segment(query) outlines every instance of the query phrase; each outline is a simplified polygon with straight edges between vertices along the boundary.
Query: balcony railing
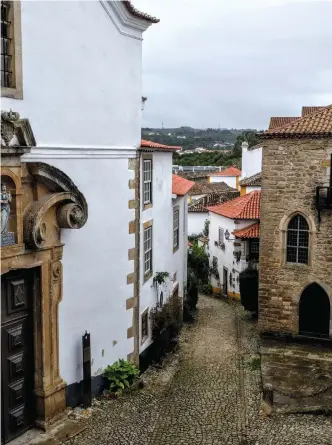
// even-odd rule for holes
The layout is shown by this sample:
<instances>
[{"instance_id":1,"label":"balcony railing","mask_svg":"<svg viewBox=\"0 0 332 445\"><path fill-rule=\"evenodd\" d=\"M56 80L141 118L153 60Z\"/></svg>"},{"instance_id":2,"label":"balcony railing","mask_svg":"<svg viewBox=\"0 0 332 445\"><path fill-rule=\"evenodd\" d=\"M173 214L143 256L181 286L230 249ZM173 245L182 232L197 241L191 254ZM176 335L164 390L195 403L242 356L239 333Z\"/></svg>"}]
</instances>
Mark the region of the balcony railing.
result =
<instances>
[{"instance_id":1,"label":"balcony railing","mask_svg":"<svg viewBox=\"0 0 332 445\"><path fill-rule=\"evenodd\" d=\"M316 188L316 208L318 212L318 219L320 223L321 218L320 217L320 212L323 210L332 210L332 186L326 187L321 187L321 186Z\"/></svg>"}]
</instances>

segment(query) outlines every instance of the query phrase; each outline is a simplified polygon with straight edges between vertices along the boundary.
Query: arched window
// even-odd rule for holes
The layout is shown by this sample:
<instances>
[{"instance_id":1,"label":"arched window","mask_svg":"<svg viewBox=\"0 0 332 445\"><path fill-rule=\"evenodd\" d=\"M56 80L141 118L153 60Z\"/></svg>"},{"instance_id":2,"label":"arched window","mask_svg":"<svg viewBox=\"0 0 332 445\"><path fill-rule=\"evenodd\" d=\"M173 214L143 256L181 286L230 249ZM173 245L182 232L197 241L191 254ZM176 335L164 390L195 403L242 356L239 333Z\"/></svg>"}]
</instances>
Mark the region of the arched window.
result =
<instances>
[{"instance_id":1,"label":"arched window","mask_svg":"<svg viewBox=\"0 0 332 445\"><path fill-rule=\"evenodd\" d=\"M309 233L309 228L308 224L306 220L303 216L299 215L295 215L290 221L287 228L287 262L291 263L295 263L308 264Z\"/></svg>"}]
</instances>

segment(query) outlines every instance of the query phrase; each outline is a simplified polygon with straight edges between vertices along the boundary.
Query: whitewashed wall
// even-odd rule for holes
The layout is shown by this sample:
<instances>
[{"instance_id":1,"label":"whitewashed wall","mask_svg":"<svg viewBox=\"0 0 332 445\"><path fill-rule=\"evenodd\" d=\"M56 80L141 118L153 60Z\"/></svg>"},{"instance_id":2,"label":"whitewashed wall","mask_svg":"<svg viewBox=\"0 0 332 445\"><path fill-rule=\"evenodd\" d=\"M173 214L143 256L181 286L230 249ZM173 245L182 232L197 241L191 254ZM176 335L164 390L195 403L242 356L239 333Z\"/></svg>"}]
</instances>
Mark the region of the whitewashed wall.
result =
<instances>
[{"instance_id":1,"label":"whitewashed wall","mask_svg":"<svg viewBox=\"0 0 332 445\"><path fill-rule=\"evenodd\" d=\"M23 117L29 119L38 145L42 147L91 147L103 148L112 146L136 148L139 144L141 120L142 74L142 41L121 34L99 1L23 2L21 4L22 28L23 100L2 99L2 109L7 110L11 107Z\"/></svg>"},{"instance_id":2,"label":"whitewashed wall","mask_svg":"<svg viewBox=\"0 0 332 445\"><path fill-rule=\"evenodd\" d=\"M141 210L140 245L140 315L147 309L150 310L156 306L157 300L156 290L153 284L153 276L144 283L144 235L143 224L152 219L153 223L152 227L153 245L152 251L153 259L153 272L168 272L172 279L173 269L173 213L172 190L172 154L169 152L153 152L153 184L152 188L153 192L153 204L151 208L145 210ZM151 335L141 346L141 316L140 318L140 353L151 344ZM173 282L167 279L167 286L163 289L164 299L171 293Z\"/></svg>"},{"instance_id":3,"label":"whitewashed wall","mask_svg":"<svg viewBox=\"0 0 332 445\"><path fill-rule=\"evenodd\" d=\"M193 235L197 235L203 231L205 222L208 217L208 213L196 212L188 212L188 234L189 236Z\"/></svg>"},{"instance_id":4,"label":"whitewashed wall","mask_svg":"<svg viewBox=\"0 0 332 445\"><path fill-rule=\"evenodd\" d=\"M234 176L210 176L210 181L211 183L216 182L224 182L231 187L236 188L236 177Z\"/></svg>"},{"instance_id":5,"label":"whitewashed wall","mask_svg":"<svg viewBox=\"0 0 332 445\"><path fill-rule=\"evenodd\" d=\"M241 178L249 177L259 172L261 172L262 168L262 147L259 147L253 150L248 150L248 144L243 142L242 147L242 173Z\"/></svg>"},{"instance_id":6,"label":"whitewashed wall","mask_svg":"<svg viewBox=\"0 0 332 445\"><path fill-rule=\"evenodd\" d=\"M65 244L63 262L63 299L59 306L59 333L60 373L69 385L82 379L82 360L81 337L86 330L91 333L92 355L92 375L100 374L103 368L133 351L133 339L127 339L127 328L132 325L132 310L126 311L126 299L133 296L133 285L127 285L127 274L133 271L133 262L128 262L128 249L134 247L134 235L128 234L128 224L134 217L134 211L128 208L128 199L134 199L134 191L128 189L128 180L133 178L134 172L128 170L128 158L135 157L140 142L141 116L142 33L138 28L124 29L112 8L108 15L100 2L22 2L23 100L2 98L1 109L18 111L22 118L29 118L38 146L22 159L28 162L43 161L60 168L71 178L87 199L89 210L88 223L82 229L62 231L62 239Z\"/></svg>"},{"instance_id":7,"label":"whitewashed wall","mask_svg":"<svg viewBox=\"0 0 332 445\"><path fill-rule=\"evenodd\" d=\"M235 225L234 220L211 212L209 212L210 221L209 240L210 266L212 264L213 256L217 257L218 261L218 268L221 287L223 283L223 267L228 268L228 294L231 295L232 293L239 294L239 285L237 278L240 272L245 269L247 264L241 260L237 263L233 253L235 249L234 244L234 236L232 232L246 227L254 223L256 221L248 220L241 220ZM219 227L230 233L231 240L228 241L224 238L225 249L221 249L220 247L215 245L215 241L219 241ZM232 272L233 280L233 285L231 286L229 282L229 273ZM211 285L217 287L217 282L212 276ZM231 270L235 269L235 273Z\"/></svg>"},{"instance_id":8,"label":"whitewashed wall","mask_svg":"<svg viewBox=\"0 0 332 445\"><path fill-rule=\"evenodd\" d=\"M246 189L246 194L250 193L250 192L258 190L259 191L261 190L261 186L247 186Z\"/></svg>"},{"instance_id":9,"label":"whitewashed wall","mask_svg":"<svg viewBox=\"0 0 332 445\"><path fill-rule=\"evenodd\" d=\"M174 289L178 284L179 288L179 295L183 297L184 286L187 280L187 266L188 244L187 245L188 238L187 217L188 213L187 196L179 196L175 199L173 199L173 208L179 205L179 209L180 213L179 216L180 220L179 229L179 249L173 253L172 258L172 276L176 273L176 282L172 283Z\"/></svg>"}]
</instances>

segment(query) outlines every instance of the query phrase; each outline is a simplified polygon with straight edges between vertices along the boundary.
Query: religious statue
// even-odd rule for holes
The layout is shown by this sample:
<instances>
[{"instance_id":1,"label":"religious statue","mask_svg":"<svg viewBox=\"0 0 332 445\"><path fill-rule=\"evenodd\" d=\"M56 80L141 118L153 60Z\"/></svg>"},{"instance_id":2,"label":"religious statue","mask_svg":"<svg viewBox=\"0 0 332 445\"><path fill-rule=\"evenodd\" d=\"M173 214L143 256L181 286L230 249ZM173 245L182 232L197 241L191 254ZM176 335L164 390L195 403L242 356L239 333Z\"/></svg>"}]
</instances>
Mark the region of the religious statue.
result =
<instances>
[{"instance_id":1,"label":"religious statue","mask_svg":"<svg viewBox=\"0 0 332 445\"><path fill-rule=\"evenodd\" d=\"M8 227L10 211L10 203L12 199L12 197L10 191L8 192L5 184L2 184L1 189L1 234L4 234L8 232Z\"/></svg>"}]
</instances>

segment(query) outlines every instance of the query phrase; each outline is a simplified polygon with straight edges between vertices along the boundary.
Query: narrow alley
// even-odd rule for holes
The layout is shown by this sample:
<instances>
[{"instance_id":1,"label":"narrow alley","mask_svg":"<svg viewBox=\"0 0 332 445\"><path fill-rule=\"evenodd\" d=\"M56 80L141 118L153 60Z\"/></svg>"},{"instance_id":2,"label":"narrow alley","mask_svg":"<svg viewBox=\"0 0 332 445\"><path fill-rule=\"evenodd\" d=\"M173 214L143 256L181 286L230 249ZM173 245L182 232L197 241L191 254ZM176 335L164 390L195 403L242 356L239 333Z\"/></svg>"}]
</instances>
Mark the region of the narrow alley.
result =
<instances>
[{"instance_id":1,"label":"narrow alley","mask_svg":"<svg viewBox=\"0 0 332 445\"><path fill-rule=\"evenodd\" d=\"M181 334L179 350L167 359L162 369L149 368L144 377L145 386L143 390L131 392L117 400L106 400L95 406L92 417L83 432L69 440L65 444L98 445L108 444L127 445L174 445L178 444L205 445L332 445L332 417L305 415L280 415L273 417L265 417L261 411L261 382L258 349L258 338L255 324L238 304L201 296L199 302L199 316L196 324L185 326Z\"/></svg>"}]
</instances>

